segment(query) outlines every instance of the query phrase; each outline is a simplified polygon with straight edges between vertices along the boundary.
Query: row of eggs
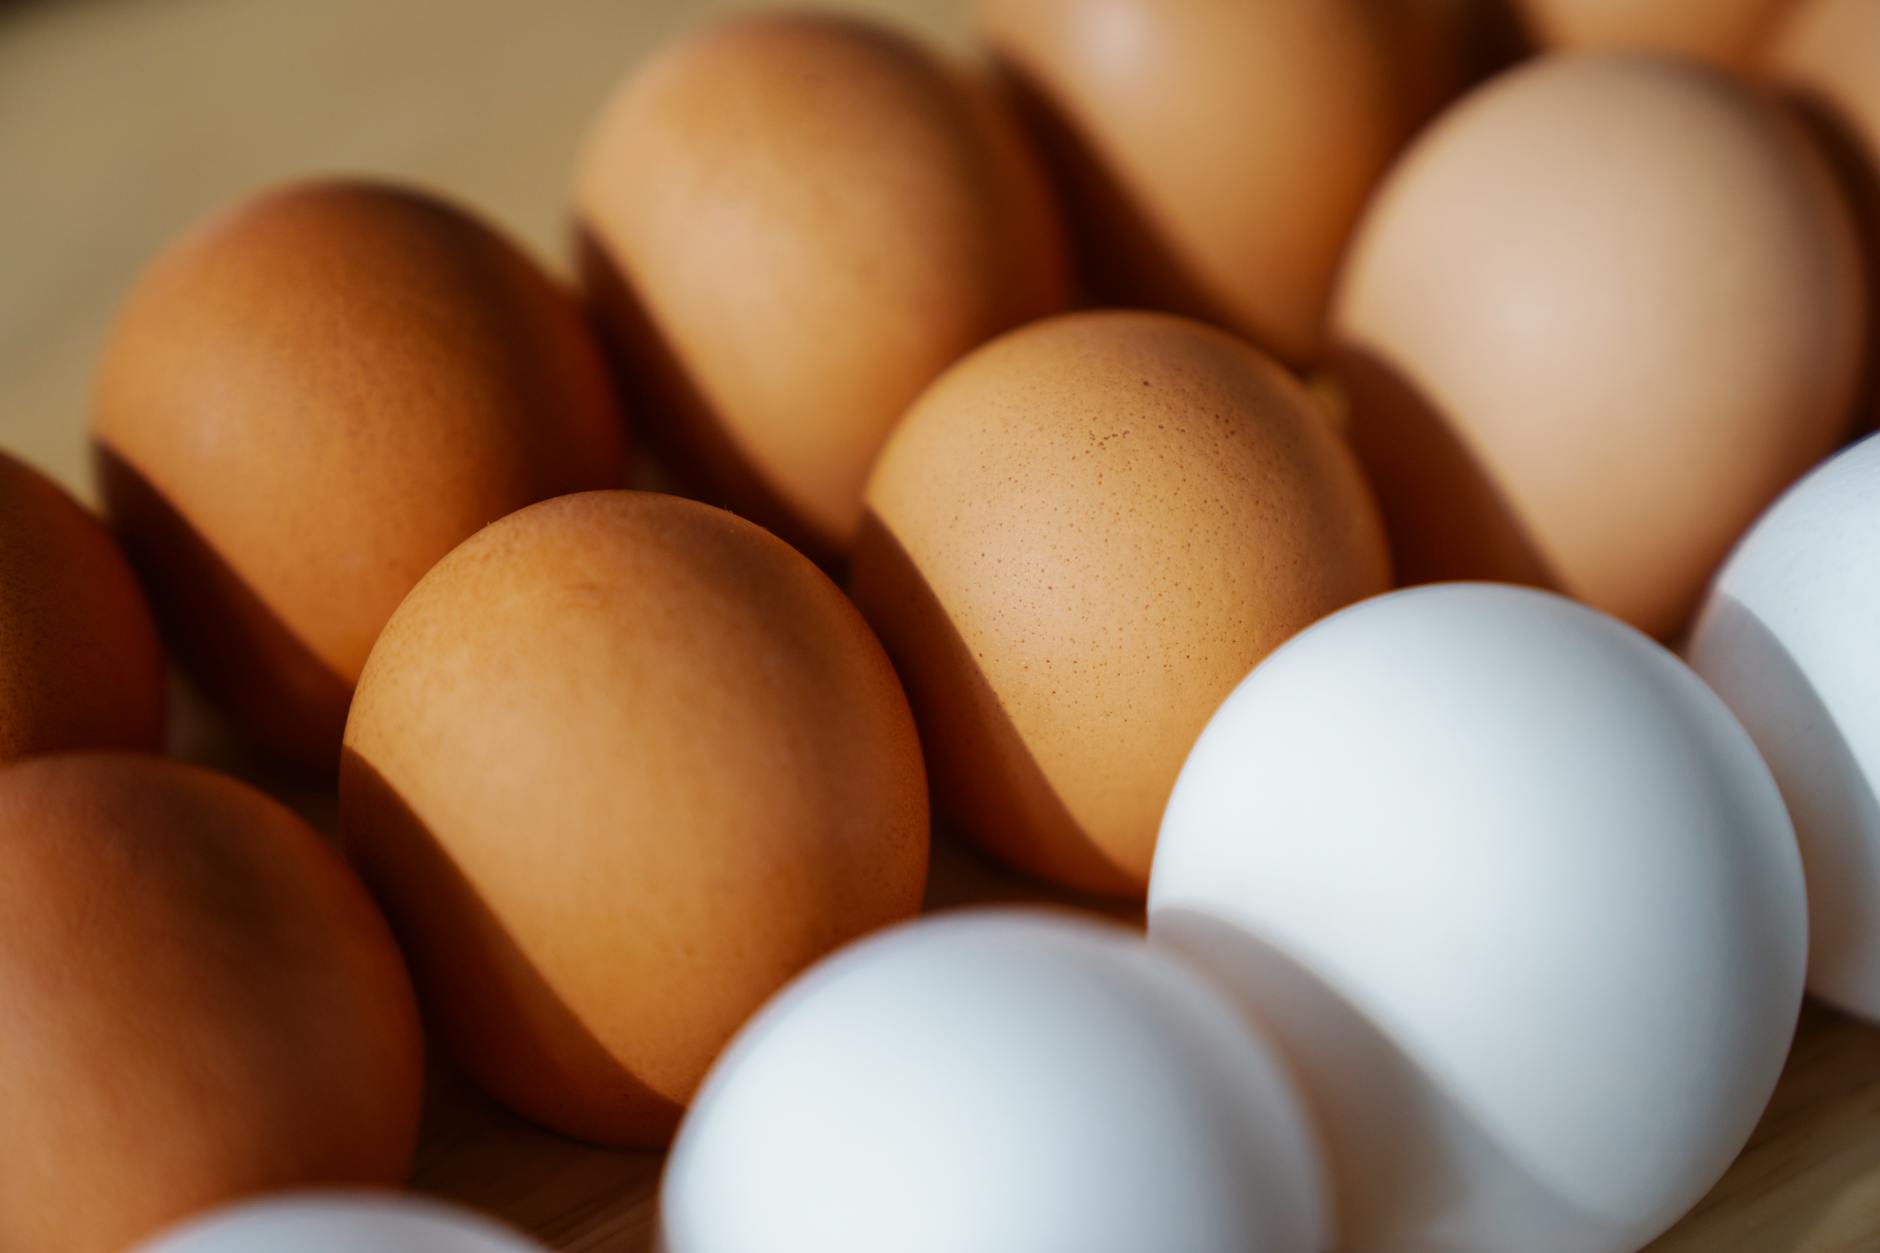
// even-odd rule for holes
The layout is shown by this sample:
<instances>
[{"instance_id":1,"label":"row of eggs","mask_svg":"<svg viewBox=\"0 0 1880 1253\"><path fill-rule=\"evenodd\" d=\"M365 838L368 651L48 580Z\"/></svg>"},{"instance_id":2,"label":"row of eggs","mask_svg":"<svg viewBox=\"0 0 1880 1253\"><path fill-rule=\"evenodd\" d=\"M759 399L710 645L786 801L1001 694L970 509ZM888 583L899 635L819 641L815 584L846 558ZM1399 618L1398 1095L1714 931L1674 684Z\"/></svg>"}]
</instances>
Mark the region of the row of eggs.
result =
<instances>
[{"instance_id":1,"label":"row of eggs","mask_svg":"<svg viewBox=\"0 0 1880 1253\"><path fill-rule=\"evenodd\" d=\"M100 370L96 423L104 497L172 651L255 741L340 773L347 848L387 912L437 1034L483 1087L550 1127L613 1143L663 1142L724 1041L771 992L824 952L917 909L926 868L927 794L1004 860L1075 889L1149 895L1156 948L1066 918L957 918L887 932L815 970L754 1020L700 1095L669 1172L665 1237L672 1250L787 1247L905 1247L907 1212L958 1211L932 1247L1312 1247L1324 1234L1382 1247L1633 1248L1691 1204L1746 1136L1782 1058L1799 998L1804 910L1788 821L1743 733L1666 653L1606 619L1543 594L1453 586L1387 596L1386 519L1402 575L1512 577L1563 588L1661 635L1678 631L1723 552L1766 501L1846 434L1865 346L1856 227L1805 136L1764 98L1716 72L1637 56L1547 60L1501 77L1443 116L1400 163L1356 232L1325 342L1350 404L1343 419L1247 343L1168 315L1082 313L1034 322L949 365L982 338L1063 306L1069 273L1048 186L991 93L900 38L847 22L789 17L740 21L678 45L635 77L597 128L578 190L586 277L641 410L674 467L847 574L862 615L785 544L717 510L652 495L560 494L619 484L626 454L607 365L571 301L489 229L431 198L351 183L293 187L208 223L157 261L130 299ZM416 1127L418 1030L391 937L294 818L223 780L131 759L73 758L10 769L0 803L46 834L13 848L12 973L34 997L81 973L99 995L52 1004L27 1064L84 1070L116 1040L144 1051L137 1109L194 1131L162 1166L110 1149L133 1130L97 1077L10 1106L63 1160L127 1160L89 1242L44 1178L0 1210L0 1243L117 1250L131 1226L230 1189L400 1177ZM1816 990L1876 1013L1871 706L1861 543L1879 487L1867 444L1784 503L1726 573L1689 654L1736 705L1784 782L1807 852ZM155 745L162 722L161 660L137 586L102 531L23 467L6 465L12 604L5 750ZM1210 82L1201 48L1271 47L1270 5L1185 31L1178 7L1010 4L987 21L1044 134L1081 100L1131 100L1101 48L1179 49L1137 88ZM1349 212L1291 200L1330 252L1281 233L1229 267L1261 302L1291 288L1274 257L1322 259L1290 314L1140 287L1309 365L1344 234L1399 133L1366 173L1337 172L1361 144L1282 153L1292 180L1347 179ZM1132 109L1072 125L1152 195L1191 188L1246 229L1239 167L1143 131ZM1288 40L1377 39L1344 5L1310 5ZM1119 243L1094 213L1095 254L1128 276L1168 251ZM1212 224L1167 207L1148 215L1178 241ZM303 1125L291 1152L255 1141L272 1118ZM206 1056L243 1099L190 1086ZM1251 1004L1256 1034L1190 964ZM72 918L111 920L76 950ZM1365 100L1342 73L1327 101Z\"/></svg>"}]
</instances>

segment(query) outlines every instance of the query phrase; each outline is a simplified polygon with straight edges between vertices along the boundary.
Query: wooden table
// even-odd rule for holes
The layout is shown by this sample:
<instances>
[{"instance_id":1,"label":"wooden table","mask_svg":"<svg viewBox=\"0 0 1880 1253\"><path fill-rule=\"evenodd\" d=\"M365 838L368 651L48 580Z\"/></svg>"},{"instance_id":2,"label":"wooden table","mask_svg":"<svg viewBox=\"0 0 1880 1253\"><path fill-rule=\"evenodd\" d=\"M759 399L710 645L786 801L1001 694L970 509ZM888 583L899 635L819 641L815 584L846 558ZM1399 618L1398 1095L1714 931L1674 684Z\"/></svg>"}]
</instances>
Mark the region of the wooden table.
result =
<instances>
[{"instance_id":1,"label":"wooden table","mask_svg":"<svg viewBox=\"0 0 1880 1253\"><path fill-rule=\"evenodd\" d=\"M139 265L175 231L206 210L271 180L317 171L383 173L418 180L476 204L559 266L565 259L563 192L581 130L614 80L639 53L683 24L751 5L677 0L393 0L33 0L0 4L0 442L88 494L83 468L87 378L113 308ZM1668 1252L1839 1253L1880 1249L1880 1036L1826 1011L1809 1009L1786 1076L1751 1147L1703 1205L1654 1248ZM633 1253L650 1247L659 1157L594 1150L533 1129L500 1112L441 1069L436 1078L415 1185L498 1212L560 1249ZM945 843L937 856L936 903L1023 896L1027 889ZM849 6L886 14L957 46L964 44L964 0L874 0ZM188 754L255 772L200 723L181 732ZM315 816L330 811L330 798L297 798Z\"/></svg>"}]
</instances>

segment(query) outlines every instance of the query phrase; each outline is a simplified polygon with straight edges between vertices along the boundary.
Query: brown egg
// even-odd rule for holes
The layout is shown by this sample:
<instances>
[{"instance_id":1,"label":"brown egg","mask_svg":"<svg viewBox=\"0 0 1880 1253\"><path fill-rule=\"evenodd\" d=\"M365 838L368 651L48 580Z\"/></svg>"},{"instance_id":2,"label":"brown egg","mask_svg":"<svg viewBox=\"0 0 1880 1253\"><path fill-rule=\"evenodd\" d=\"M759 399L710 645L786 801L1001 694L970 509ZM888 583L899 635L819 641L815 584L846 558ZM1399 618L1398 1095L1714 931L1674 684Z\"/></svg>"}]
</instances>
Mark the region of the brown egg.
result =
<instances>
[{"instance_id":1,"label":"brown egg","mask_svg":"<svg viewBox=\"0 0 1880 1253\"><path fill-rule=\"evenodd\" d=\"M1727 548L1782 488L1835 446L1848 424L1865 308L1852 229L1826 170L1798 130L1769 100L1696 63L1634 55L1547 59L1490 83L1427 131L1383 188L1352 249L1335 314L1341 369L1353 397L1353 438L1390 521L1400 574L1410 581L1490 577L1557 587L1663 637L1678 631Z\"/></svg>"},{"instance_id":2,"label":"brown egg","mask_svg":"<svg viewBox=\"0 0 1880 1253\"><path fill-rule=\"evenodd\" d=\"M244 1194L302 1185L397 1185L407 1172L416 1137L422 1078L422 1048L411 990L390 933L337 853L286 808L229 778L155 758L106 754L40 757L0 768L0 1038L0 1249L111 1253L195 1211Z\"/></svg>"},{"instance_id":3,"label":"brown egg","mask_svg":"<svg viewBox=\"0 0 1880 1253\"><path fill-rule=\"evenodd\" d=\"M663 1144L709 1063L746 1015L805 965L846 941L918 909L928 860L928 801L914 725L890 664L859 615L819 570L773 535L711 506L650 493L608 492L568 497L519 512L468 540L423 580L393 618L369 661L348 726L340 792L344 837L402 936L433 1025L474 1080L521 1113L567 1134L614 1144Z\"/></svg>"},{"instance_id":4,"label":"brown egg","mask_svg":"<svg viewBox=\"0 0 1880 1253\"><path fill-rule=\"evenodd\" d=\"M331 770L350 693L377 633L404 594L430 565L482 525L539 498L623 481L623 437L600 355L574 303L507 242L458 210L418 194L381 186L341 182L293 185L209 221L171 247L143 275L124 306L99 368L94 421L107 508L149 592L168 641L189 672L245 731L277 754Z\"/></svg>"},{"instance_id":5,"label":"brown egg","mask_svg":"<svg viewBox=\"0 0 1880 1253\"><path fill-rule=\"evenodd\" d=\"M920 389L961 354L995 333L1066 304L1064 241L1042 176L986 86L894 32L840 17L773 13L730 21L670 47L636 72L606 108L588 139L575 190L587 281L629 371L655 394L649 434L701 493L764 524L821 560L837 560L853 542L865 475L889 429Z\"/></svg>"},{"instance_id":6,"label":"brown egg","mask_svg":"<svg viewBox=\"0 0 1880 1253\"><path fill-rule=\"evenodd\" d=\"M1325 304L1342 248L1372 186L1420 116L1451 90L1453 41L1431 33L1460 22L1462 5L1431 0L1385 5L1363 0L983 0L980 25L995 54L1012 79L1068 193L1091 281L1105 300L1173 309L1228 325L1295 363L1313 358L1320 342Z\"/></svg>"},{"instance_id":7,"label":"brown egg","mask_svg":"<svg viewBox=\"0 0 1880 1253\"><path fill-rule=\"evenodd\" d=\"M1802 111L1839 175L1855 211L1856 223L1864 245L1868 292L1880 291L1880 7L1865 0L1802 0L1771 41L1764 67ZM1861 427L1872 427L1880 412L1880 329L1870 318Z\"/></svg>"},{"instance_id":8,"label":"brown egg","mask_svg":"<svg viewBox=\"0 0 1880 1253\"><path fill-rule=\"evenodd\" d=\"M1078 890L1140 894L1145 888L1160 815L1188 749L1217 705L1263 655L1318 617L1388 586L1387 550L1374 504L1349 452L1300 386L1257 350L1222 332L1170 315L1104 312L1055 317L997 339L943 375L897 428L867 486L868 515L852 568L851 591L897 663L923 734L937 804L982 845L1022 869Z\"/></svg>"},{"instance_id":9,"label":"brown egg","mask_svg":"<svg viewBox=\"0 0 1880 1253\"><path fill-rule=\"evenodd\" d=\"M18 460L0 452L0 761L35 753L84 748L160 749L164 737L166 701L164 664L150 614L130 570L106 529L58 486Z\"/></svg>"},{"instance_id":10,"label":"brown egg","mask_svg":"<svg viewBox=\"0 0 1880 1253\"><path fill-rule=\"evenodd\" d=\"M1793 6L1794 0L1514 0L1531 36L1544 47L1572 50L1635 49L1680 54L1728 68L1747 68L1784 12Z\"/></svg>"}]
</instances>

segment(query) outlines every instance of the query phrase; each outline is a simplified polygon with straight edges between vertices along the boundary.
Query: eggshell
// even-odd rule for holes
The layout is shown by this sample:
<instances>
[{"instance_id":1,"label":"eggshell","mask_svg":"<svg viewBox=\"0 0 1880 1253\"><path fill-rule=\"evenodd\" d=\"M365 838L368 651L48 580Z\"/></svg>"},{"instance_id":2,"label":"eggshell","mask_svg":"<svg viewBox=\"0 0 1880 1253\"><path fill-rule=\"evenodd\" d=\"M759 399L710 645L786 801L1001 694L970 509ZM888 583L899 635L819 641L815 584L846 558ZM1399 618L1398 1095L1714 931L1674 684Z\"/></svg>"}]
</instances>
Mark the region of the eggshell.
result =
<instances>
[{"instance_id":1,"label":"eggshell","mask_svg":"<svg viewBox=\"0 0 1880 1253\"><path fill-rule=\"evenodd\" d=\"M1796 827L1808 882L1811 923L1809 987L1816 995L1850 1012L1880 1021L1880 665L1876 664L1880 617L1880 436L1871 436L1803 479L1749 533L1719 575L1694 630L1687 654L1693 666L1734 709L1774 770Z\"/></svg>"},{"instance_id":2,"label":"eggshell","mask_svg":"<svg viewBox=\"0 0 1880 1253\"><path fill-rule=\"evenodd\" d=\"M1053 319L1013 332L965 359L924 395L892 437L867 486L868 517L854 560L850 590L894 657L921 725L938 804L983 845L1028 872L1083 890L1140 894L1147 878L1157 822L1183 756L1216 704L1258 658L1313 619L1388 585L1387 555L1374 504L1348 451L1297 383L1255 349L1222 332L1160 313L1084 313Z\"/></svg>"},{"instance_id":3,"label":"eggshell","mask_svg":"<svg viewBox=\"0 0 1880 1253\"><path fill-rule=\"evenodd\" d=\"M955 1253L959 1250L1075 1249L1085 1253L1138 1253L1149 1249L1311 1253L1323 1246L1323 1194L1315 1146L1290 1084L1265 1044L1211 984L1122 928L1063 912L999 910L926 919L858 943L812 970L764 1008L715 1067L683 1127L663 1178L660 1227L666 1253Z\"/></svg>"},{"instance_id":4,"label":"eggshell","mask_svg":"<svg viewBox=\"0 0 1880 1253\"><path fill-rule=\"evenodd\" d=\"M178 659L244 730L273 751L313 767L333 768L350 692L380 627L422 572L478 527L539 498L624 481L622 433L601 357L574 304L515 248L460 210L409 191L362 183L315 182L278 189L206 222L157 258L130 293L100 363L93 418L105 501Z\"/></svg>"},{"instance_id":5,"label":"eggshell","mask_svg":"<svg viewBox=\"0 0 1880 1253\"><path fill-rule=\"evenodd\" d=\"M1350 256L1334 316L1341 373L1353 399L1352 435L1389 519L1400 573L1410 582L1476 577L1535 583L1566 591L1661 637L1681 629L1733 540L1787 484L1835 447L1849 428L1864 328L1865 303L1854 231L1828 172L1794 123L1771 102L1717 72L1689 63L1634 54L1548 59L1496 79L1441 118L1406 155L1370 209Z\"/></svg>"},{"instance_id":6,"label":"eggshell","mask_svg":"<svg viewBox=\"0 0 1880 1253\"><path fill-rule=\"evenodd\" d=\"M771 13L721 22L669 47L635 72L603 111L585 145L574 193L588 284L628 368L654 395L650 434L698 488L825 560L837 559L853 543L865 475L890 428L919 390L964 352L1001 330L1063 307L1068 297L1064 240L1043 176L991 94L961 70L893 31L845 17Z\"/></svg>"},{"instance_id":7,"label":"eggshell","mask_svg":"<svg viewBox=\"0 0 1880 1253\"><path fill-rule=\"evenodd\" d=\"M188 1223L138 1247L133 1253L545 1253L544 1247L471 1212L425 1200L391 1195L308 1192L271 1197L230 1206Z\"/></svg>"},{"instance_id":8,"label":"eggshell","mask_svg":"<svg viewBox=\"0 0 1880 1253\"><path fill-rule=\"evenodd\" d=\"M1459 40L1430 36L1440 25L1455 26L1461 7L1427 2L1383 5L1360 0L986 0L978 8L983 35L1015 85L1070 202L1090 277L1103 300L1168 308L1228 325L1289 360L1300 362L1316 354L1334 270L1369 190L1422 114L1453 88L1457 73L1439 63Z\"/></svg>"},{"instance_id":9,"label":"eggshell","mask_svg":"<svg viewBox=\"0 0 1880 1253\"><path fill-rule=\"evenodd\" d=\"M166 706L164 663L149 610L125 561L105 528L58 486L22 462L0 452L0 761L35 753L84 748L159 749L163 744Z\"/></svg>"},{"instance_id":10,"label":"eggshell","mask_svg":"<svg viewBox=\"0 0 1880 1253\"><path fill-rule=\"evenodd\" d=\"M1786 11L1794 7L1793 0L1515 0L1516 6L1533 38L1544 47L1572 50L1637 49L1684 55L1727 68L1747 68Z\"/></svg>"},{"instance_id":11,"label":"eggshell","mask_svg":"<svg viewBox=\"0 0 1880 1253\"><path fill-rule=\"evenodd\" d=\"M473 1078L519 1112L570 1135L617 1144L662 1144L716 1052L762 999L823 952L919 907L928 853L927 795L913 722L887 659L855 610L811 563L759 528L708 506L644 492L570 496L516 513L466 542L425 578L395 615L369 662L348 727L340 782L344 838L399 929L435 1028Z\"/></svg>"},{"instance_id":12,"label":"eggshell","mask_svg":"<svg viewBox=\"0 0 1880 1253\"><path fill-rule=\"evenodd\" d=\"M112 1253L196 1211L241 1195L282 1187L334 1184L390 1185L403 1181L416 1139L423 1055L415 1003L393 940L356 879L316 833L279 804L224 776L148 757L101 754L35 758L0 768L0 997L8 1029L0 1034L0 1249Z\"/></svg>"},{"instance_id":13,"label":"eggshell","mask_svg":"<svg viewBox=\"0 0 1880 1253\"><path fill-rule=\"evenodd\" d=\"M1301 634L1257 667L1208 724L1182 772L1163 825L1149 899L1150 936L1177 946L1240 992L1294 1064L1323 1133L1339 1216L1334 1247L1413 1253L1632 1253L1664 1230L1704 1194L1742 1147L1771 1093L1791 1040L1802 992L1807 926L1801 867L1779 793L1751 742L1719 699L1669 653L1612 619L1548 593L1494 584L1404 590L1354 607Z\"/></svg>"}]
</instances>

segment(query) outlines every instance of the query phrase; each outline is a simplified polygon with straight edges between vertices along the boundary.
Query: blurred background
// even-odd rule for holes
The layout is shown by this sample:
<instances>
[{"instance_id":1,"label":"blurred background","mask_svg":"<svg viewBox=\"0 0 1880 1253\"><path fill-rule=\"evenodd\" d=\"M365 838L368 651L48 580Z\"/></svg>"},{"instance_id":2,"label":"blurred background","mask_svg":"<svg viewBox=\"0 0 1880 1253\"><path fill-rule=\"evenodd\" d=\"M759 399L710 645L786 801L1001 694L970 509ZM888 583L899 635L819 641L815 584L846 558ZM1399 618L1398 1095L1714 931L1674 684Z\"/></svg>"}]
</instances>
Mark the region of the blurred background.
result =
<instances>
[{"instance_id":1,"label":"blurred background","mask_svg":"<svg viewBox=\"0 0 1880 1253\"><path fill-rule=\"evenodd\" d=\"M401 175L469 204L516 234L557 271L568 272L567 189L580 137L610 90L637 56L680 29L719 14L780 5L733 0L558 0L540 5L497 0L38 0L0 0L0 443L91 499L84 442L89 376L115 308L140 268L170 237L203 214L269 182L320 172ZM882 15L963 49L971 0L838 0L820 6Z\"/></svg>"}]
</instances>

